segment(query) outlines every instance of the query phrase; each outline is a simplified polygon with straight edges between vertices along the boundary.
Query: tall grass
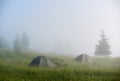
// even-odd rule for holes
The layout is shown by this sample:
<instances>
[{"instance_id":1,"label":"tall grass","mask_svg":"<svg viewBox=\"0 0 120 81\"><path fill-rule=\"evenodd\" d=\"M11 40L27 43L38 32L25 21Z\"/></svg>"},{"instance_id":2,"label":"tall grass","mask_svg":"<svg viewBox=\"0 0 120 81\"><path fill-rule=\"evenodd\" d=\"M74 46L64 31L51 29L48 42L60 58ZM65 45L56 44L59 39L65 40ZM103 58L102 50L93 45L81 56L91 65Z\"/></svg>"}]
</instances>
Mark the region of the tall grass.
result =
<instances>
[{"instance_id":1,"label":"tall grass","mask_svg":"<svg viewBox=\"0 0 120 81\"><path fill-rule=\"evenodd\" d=\"M60 66L54 68L50 68L32 67L28 67L28 65L36 56L43 55L43 54L33 52L27 52L15 53L12 51L0 50L0 81L120 81L120 58L98 58L96 57L92 59L93 63L89 64L80 64L79 62L75 62L74 59L74 57L57 56L46 54L44 54L46 56L50 58L51 60L60 64Z\"/></svg>"}]
</instances>

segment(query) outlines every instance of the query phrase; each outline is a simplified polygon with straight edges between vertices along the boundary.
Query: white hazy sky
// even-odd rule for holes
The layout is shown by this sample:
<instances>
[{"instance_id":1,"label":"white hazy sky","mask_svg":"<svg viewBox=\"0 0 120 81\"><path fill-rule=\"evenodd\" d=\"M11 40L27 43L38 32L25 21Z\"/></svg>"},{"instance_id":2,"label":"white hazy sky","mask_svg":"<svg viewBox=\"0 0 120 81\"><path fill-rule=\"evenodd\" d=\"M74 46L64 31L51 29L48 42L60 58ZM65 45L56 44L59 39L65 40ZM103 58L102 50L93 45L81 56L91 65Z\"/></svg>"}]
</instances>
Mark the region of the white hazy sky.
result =
<instances>
[{"instance_id":1,"label":"white hazy sky","mask_svg":"<svg viewBox=\"0 0 120 81\"><path fill-rule=\"evenodd\" d=\"M0 5L0 32L1 36L4 36L11 43L16 34L21 34L21 32L26 32L29 34L30 40L31 46L30 44L31 49L46 51L51 52L61 53L65 53L68 55L78 55L81 53L86 53L90 55L94 55L95 47L95 46L98 42L99 39L100 41L100 36L101 30L105 29L104 30L106 35L109 40L108 41L111 46L112 55L115 56L120 56L120 5L120 1L118 0L1 0Z\"/></svg>"}]
</instances>

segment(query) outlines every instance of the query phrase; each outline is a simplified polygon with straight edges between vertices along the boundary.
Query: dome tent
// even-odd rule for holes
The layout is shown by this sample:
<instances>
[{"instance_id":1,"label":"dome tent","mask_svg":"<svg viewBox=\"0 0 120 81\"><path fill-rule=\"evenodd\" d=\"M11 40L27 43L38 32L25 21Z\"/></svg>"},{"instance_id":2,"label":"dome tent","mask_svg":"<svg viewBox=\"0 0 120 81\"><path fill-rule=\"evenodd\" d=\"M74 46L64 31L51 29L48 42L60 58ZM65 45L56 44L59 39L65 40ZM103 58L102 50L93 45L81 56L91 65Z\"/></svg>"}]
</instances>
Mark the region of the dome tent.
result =
<instances>
[{"instance_id":1,"label":"dome tent","mask_svg":"<svg viewBox=\"0 0 120 81\"><path fill-rule=\"evenodd\" d=\"M77 61L81 63L91 63L91 59L92 60L90 56L86 54L82 54L78 56L75 58L75 61Z\"/></svg>"},{"instance_id":2,"label":"dome tent","mask_svg":"<svg viewBox=\"0 0 120 81\"><path fill-rule=\"evenodd\" d=\"M29 65L30 66L45 67L55 67L54 63L48 58L44 56L39 56L34 59L33 60Z\"/></svg>"}]
</instances>

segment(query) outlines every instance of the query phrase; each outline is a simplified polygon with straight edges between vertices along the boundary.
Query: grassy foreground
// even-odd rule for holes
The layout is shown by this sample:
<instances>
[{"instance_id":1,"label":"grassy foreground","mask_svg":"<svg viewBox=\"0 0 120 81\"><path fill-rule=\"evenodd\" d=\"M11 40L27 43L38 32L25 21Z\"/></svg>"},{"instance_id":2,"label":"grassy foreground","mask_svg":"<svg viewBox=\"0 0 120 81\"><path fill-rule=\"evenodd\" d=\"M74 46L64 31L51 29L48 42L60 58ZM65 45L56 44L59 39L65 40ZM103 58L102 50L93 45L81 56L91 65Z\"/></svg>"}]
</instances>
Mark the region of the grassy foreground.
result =
<instances>
[{"instance_id":1,"label":"grassy foreground","mask_svg":"<svg viewBox=\"0 0 120 81\"><path fill-rule=\"evenodd\" d=\"M53 68L55 69L51 68L53 69L41 68L22 68L24 67L20 68L22 67L17 68L19 67L4 66L0 66L0 81L120 81L120 71L118 70L111 71L107 70L108 71L103 70L105 71L101 70L102 71L98 70L90 70L72 69L65 68L57 69Z\"/></svg>"},{"instance_id":2,"label":"grassy foreground","mask_svg":"<svg viewBox=\"0 0 120 81\"><path fill-rule=\"evenodd\" d=\"M97 58L95 65L84 65L77 63L72 60L75 58L67 57L58 57L50 56L48 57L53 57L52 59L60 63L61 63L61 67L49 68L38 68L28 67L29 62L36 56L40 55L38 54L34 54L30 53L14 55L12 52L4 51L0 51L0 81L120 81L120 68L119 64L120 60L118 59L113 61L113 59L111 60L112 59L105 60L106 59L98 60ZM104 63L100 63L100 61L103 61ZM106 63L108 60L109 60L109 63ZM97 66L97 62L99 63Z\"/></svg>"}]
</instances>

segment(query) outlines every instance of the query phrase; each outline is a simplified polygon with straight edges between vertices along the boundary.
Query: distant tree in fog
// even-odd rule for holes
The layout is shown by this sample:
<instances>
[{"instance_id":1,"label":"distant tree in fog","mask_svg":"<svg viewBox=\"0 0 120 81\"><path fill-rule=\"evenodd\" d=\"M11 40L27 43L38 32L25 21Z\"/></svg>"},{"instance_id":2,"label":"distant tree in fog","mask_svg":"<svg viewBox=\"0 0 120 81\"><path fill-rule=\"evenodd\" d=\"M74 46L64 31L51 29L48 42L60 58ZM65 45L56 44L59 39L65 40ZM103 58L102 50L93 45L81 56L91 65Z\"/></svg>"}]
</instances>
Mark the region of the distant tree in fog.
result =
<instances>
[{"instance_id":1,"label":"distant tree in fog","mask_svg":"<svg viewBox=\"0 0 120 81\"><path fill-rule=\"evenodd\" d=\"M13 42L13 49L17 52L19 52L21 49L21 41L17 33L16 36Z\"/></svg>"},{"instance_id":2,"label":"distant tree in fog","mask_svg":"<svg viewBox=\"0 0 120 81\"><path fill-rule=\"evenodd\" d=\"M102 31L101 38L101 40L99 40L99 44L95 46L97 47L96 48L95 55L102 56L107 56L111 54L110 48L110 44L109 46L107 39L108 40L105 35L104 31Z\"/></svg>"},{"instance_id":3,"label":"distant tree in fog","mask_svg":"<svg viewBox=\"0 0 120 81\"><path fill-rule=\"evenodd\" d=\"M28 50L29 48L29 38L26 32L25 32L22 34L21 45L22 50Z\"/></svg>"},{"instance_id":4,"label":"distant tree in fog","mask_svg":"<svg viewBox=\"0 0 120 81\"><path fill-rule=\"evenodd\" d=\"M9 44L7 42L4 38L0 37L0 48L3 49L8 49L9 48Z\"/></svg>"}]
</instances>

